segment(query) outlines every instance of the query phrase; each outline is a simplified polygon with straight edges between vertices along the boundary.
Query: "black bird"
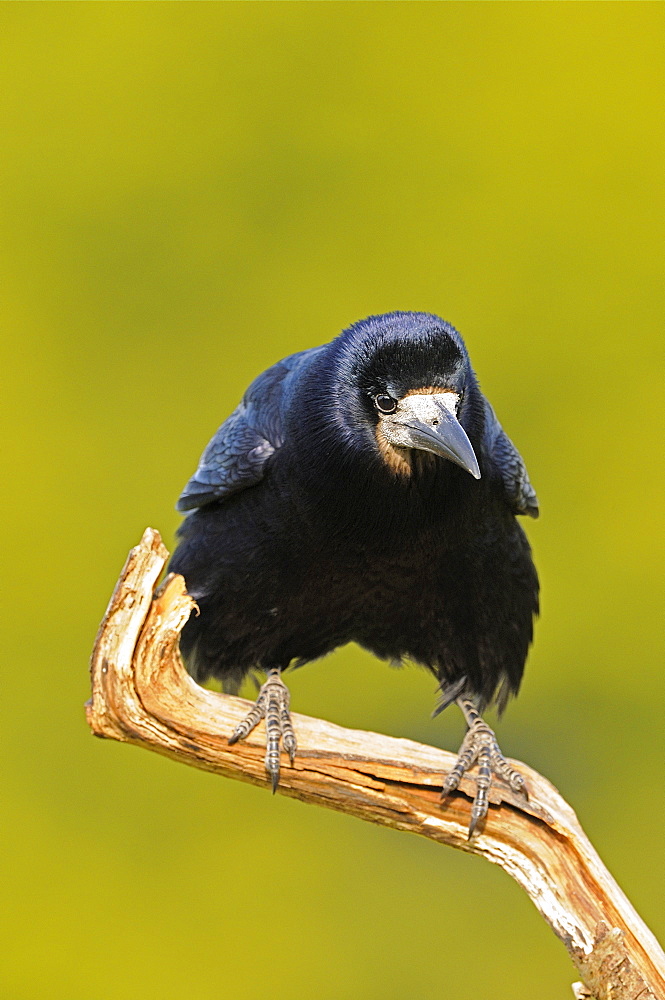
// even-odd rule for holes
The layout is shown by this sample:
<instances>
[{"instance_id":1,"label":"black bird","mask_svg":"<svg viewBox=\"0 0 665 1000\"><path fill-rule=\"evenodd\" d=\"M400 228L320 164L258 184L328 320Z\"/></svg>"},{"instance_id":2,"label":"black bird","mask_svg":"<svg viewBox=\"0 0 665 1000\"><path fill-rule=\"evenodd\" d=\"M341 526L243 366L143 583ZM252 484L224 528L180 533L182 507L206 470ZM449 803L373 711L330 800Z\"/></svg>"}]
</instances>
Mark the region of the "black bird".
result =
<instances>
[{"instance_id":1,"label":"black bird","mask_svg":"<svg viewBox=\"0 0 665 1000\"><path fill-rule=\"evenodd\" d=\"M461 336L452 326L431 313L395 312L357 322L330 343L287 357L260 375L212 439L176 507L187 514L169 569L182 575L201 612L186 624L180 645L195 679L220 678L226 691L235 692L246 675L255 670L268 674L253 709L230 737L231 744L245 736L266 717L266 768L275 789L279 778L281 744L293 762L297 742L289 715L289 693L280 675L290 664L301 665L353 640L388 662L413 661L430 669L440 683L439 711L456 699L469 725L455 768L444 780L443 795L448 795L477 760L479 769L469 835L487 812L492 772L518 791L525 791L523 776L508 765L480 712L494 700L501 710L519 687L538 607L538 581L528 542L514 515L538 516L537 500L521 458L481 392Z\"/></svg>"}]
</instances>

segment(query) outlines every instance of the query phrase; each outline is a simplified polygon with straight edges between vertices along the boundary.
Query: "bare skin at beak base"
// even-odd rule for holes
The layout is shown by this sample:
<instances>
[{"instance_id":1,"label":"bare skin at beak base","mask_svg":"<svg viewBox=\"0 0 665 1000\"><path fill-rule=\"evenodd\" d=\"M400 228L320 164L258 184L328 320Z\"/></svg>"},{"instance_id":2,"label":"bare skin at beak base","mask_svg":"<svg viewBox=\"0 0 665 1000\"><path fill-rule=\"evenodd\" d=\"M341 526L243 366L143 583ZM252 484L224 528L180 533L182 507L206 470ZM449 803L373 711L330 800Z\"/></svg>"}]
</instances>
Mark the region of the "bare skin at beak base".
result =
<instances>
[{"instance_id":1,"label":"bare skin at beak base","mask_svg":"<svg viewBox=\"0 0 665 1000\"><path fill-rule=\"evenodd\" d=\"M446 392L431 394L413 394L402 398L395 413L382 418L382 432L389 443L397 447L424 450L449 460L461 467L476 479L480 479L481 475L476 455L464 429L457 419L454 410L459 397L455 393Z\"/></svg>"}]
</instances>

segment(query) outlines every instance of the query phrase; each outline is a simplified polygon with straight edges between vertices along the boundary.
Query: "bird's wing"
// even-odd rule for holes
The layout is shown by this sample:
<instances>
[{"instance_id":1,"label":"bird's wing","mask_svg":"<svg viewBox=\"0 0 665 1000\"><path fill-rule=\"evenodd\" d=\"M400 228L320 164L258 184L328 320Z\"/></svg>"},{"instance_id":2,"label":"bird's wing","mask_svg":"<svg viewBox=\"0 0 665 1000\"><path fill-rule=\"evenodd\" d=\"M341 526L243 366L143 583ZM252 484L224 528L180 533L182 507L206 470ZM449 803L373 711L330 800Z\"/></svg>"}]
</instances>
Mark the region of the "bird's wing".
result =
<instances>
[{"instance_id":1,"label":"bird's wing","mask_svg":"<svg viewBox=\"0 0 665 1000\"><path fill-rule=\"evenodd\" d=\"M240 404L221 426L206 447L196 471L185 487L175 508L183 513L229 496L259 482L263 477L266 463L283 443L283 409L286 377L306 359L311 357L318 348L295 354L279 362L260 375L248 388Z\"/></svg>"},{"instance_id":2,"label":"bird's wing","mask_svg":"<svg viewBox=\"0 0 665 1000\"><path fill-rule=\"evenodd\" d=\"M537 518L539 514L538 500L532 486L523 460L512 442L503 430L489 402L485 400L486 415L485 420L485 429L487 449L493 464L500 475L506 501L515 514Z\"/></svg>"}]
</instances>

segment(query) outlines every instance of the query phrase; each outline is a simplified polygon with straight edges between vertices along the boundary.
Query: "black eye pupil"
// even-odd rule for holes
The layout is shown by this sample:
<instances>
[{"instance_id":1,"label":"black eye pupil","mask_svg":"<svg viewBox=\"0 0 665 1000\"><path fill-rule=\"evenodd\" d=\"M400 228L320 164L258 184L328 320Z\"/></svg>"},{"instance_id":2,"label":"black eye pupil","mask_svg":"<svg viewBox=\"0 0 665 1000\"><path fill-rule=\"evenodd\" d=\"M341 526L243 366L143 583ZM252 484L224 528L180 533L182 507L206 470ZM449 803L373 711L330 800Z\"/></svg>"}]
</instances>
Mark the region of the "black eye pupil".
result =
<instances>
[{"instance_id":1,"label":"black eye pupil","mask_svg":"<svg viewBox=\"0 0 665 1000\"><path fill-rule=\"evenodd\" d=\"M397 401L387 394L378 394L375 399L376 406L378 410L384 413L391 413L397 408Z\"/></svg>"}]
</instances>

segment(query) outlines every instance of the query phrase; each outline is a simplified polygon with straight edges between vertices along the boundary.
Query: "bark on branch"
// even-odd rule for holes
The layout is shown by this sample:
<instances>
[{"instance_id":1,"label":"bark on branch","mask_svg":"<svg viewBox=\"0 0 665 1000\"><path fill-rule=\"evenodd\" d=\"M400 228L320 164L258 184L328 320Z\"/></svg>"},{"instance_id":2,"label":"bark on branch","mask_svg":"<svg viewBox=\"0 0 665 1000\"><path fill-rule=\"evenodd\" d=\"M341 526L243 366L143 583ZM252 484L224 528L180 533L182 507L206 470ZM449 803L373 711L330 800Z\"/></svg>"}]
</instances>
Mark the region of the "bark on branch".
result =
<instances>
[{"instance_id":1,"label":"bark on branch","mask_svg":"<svg viewBox=\"0 0 665 1000\"><path fill-rule=\"evenodd\" d=\"M435 748L367 732L347 730L324 721L293 714L299 745L294 767L282 766L280 793L335 809L379 824L419 834L464 851L480 855L504 868L526 891L545 920L564 943L584 982L575 985L576 995L590 995L600 1000L665 1000L665 954L592 848L570 807L548 781L522 763L516 762L528 781L529 803L505 788L493 787L486 826L468 842L467 833L474 781L468 777L442 807L439 796L442 777L454 764L454 755ZM140 543L130 553L99 630L91 662L92 698L86 707L88 723L96 735L142 746L190 765L269 788L263 762L265 749L262 724L242 743L229 747L228 736L248 710L248 701L202 689L186 674L178 650L179 633L196 605L186 593L182 577L171 575L155 593L154 588L169 555L156 531L147 529Z\"/></svg>"}]
</instances>

